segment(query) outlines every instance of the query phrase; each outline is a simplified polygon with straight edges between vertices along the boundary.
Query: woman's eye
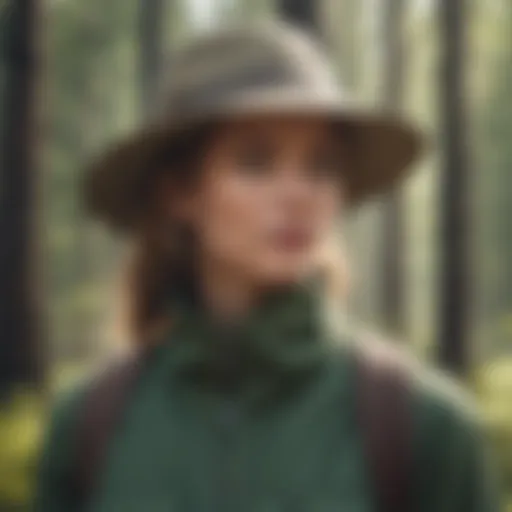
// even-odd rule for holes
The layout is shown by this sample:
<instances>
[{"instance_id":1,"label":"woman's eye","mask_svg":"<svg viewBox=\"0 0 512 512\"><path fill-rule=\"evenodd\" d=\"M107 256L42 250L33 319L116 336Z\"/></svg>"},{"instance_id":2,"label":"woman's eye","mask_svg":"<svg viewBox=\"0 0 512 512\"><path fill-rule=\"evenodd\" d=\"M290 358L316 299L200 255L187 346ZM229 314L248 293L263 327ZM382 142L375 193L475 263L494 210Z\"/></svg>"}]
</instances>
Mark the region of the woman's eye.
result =
<instances>
[{"instance_id":1,"label":"woman's eye","mask_svg":"<svg viewBox=\"0 0 512 512\"><path fill-rule=\"evenodd\" d=\"M335 178L340 175L341 165L340 158L335 154L326 153L322 154L314 155L307 164L306 168L309 176L316 179L330 179Z\"/></svg>"}]
</instances>

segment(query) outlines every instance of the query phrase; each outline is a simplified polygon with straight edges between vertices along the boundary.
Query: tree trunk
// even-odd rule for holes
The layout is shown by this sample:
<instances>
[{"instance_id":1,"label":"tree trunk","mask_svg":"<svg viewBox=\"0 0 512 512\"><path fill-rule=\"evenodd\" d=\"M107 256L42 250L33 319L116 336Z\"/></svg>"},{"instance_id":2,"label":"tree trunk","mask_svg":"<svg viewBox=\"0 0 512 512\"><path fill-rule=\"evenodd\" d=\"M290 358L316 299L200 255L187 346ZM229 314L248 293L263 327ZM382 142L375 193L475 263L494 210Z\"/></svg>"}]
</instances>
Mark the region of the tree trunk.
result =
<instances>
[{"instance_id":1,"label":"tree trunk","mask_svg":"<svg viewBox=\"0 0 512 512\"><path fill-rule=\"evenodd\" d=\"M404 310L404 255L405 245L403 240L404 232L403 207L401 194L398 190L390 193L384 203L382 236L383 236L381 283L382 295L381 301L383 318L389 329L398 333L402 333L405 327ZM381 7L382 51L381 86L382 102L385 108L391 111L397 111L401 109L402 98L404 94L404 0L384 0Z\"/></svg>"},{"instance_id":2,"label":"tree trunk","mask_svg":"<svg viewBox=\"0 0 512 512\"><path fill-rule=\"evenodd\" d=\"M466 349L468 341L469 297L471 291L469 285L470 275L468 235L469 231L469 213L468 152L466 132L464 76L465 72L465 35L464 28L467 6L465 0L451 0L438 3L442 57L439 76L442 161L441 186L441 252L439 316L440 320L439 358L442 365L453 371L461 373L466 369L468 363Z\"/></svg>"},{"instance_id":3,"label":"tree trunk","mask_svg":"<svg viewBox=\"0 0 512 512\"><path fill-rule=\"evenodd\" d=\"M161 76L163 57L163 33L165 17L164 0L139 0L139 69L141 84L140 92L141 96L141 111L144 116L149 114L151 110L155 105L158 88Z\"/></svg>"},{"instance_id":4,"label":"tree trunk","mask_svg":"<svg viewBox=\"0 0 512 512\"><path fill-rule=\"evenodd\" d=\"M342 31L341 38L343 47L342 52L343 62L342 60L344 84L354 91L356 90L360 74L360 53L361 49L359 44L360 30L361 0L344 0L342 3L342 17L341 21Z\"/></svg>"},{"instance_id":5,"label":"tree trunk","mask_svg":"<svg viewBox=\"0 0 512 512\"><path fill-rule=\"evenodd\" d=\"M319 5L323 6L322 13L323 26L332 48L332 55L341 71L342 85L346 87L352 92L356 92L361 78L361 65L363 48L361 44L362 28L362 4L361 0L325 0Z\"/></svg>"},{"instance_id":6,"label":"tree trunk","mask_svg":"<svg viewBox=\"0 0 512 512\"><path fill-rule=\"evenodd\" d=\"M283 19L313 34L317 37L322 37L322 29L320 21L320 16L319 9L316 2L309 0L277 0L277 12Z\"/></svg>"},{"instance_id":7,"label":"tree trunk","mask_svg":"<svg viewBox=\"0 0 512 512\"><path fill-rule=\"evenodd\" d=\"M40 356L42 340L42 312L40 278L41 255L37 238L39 232L37 220L42 214L38 199L38 176L36 168L36 94L38 70L38 39L37 22L40 16L38 0L12 0L3 6L2 49L2 72L4 84L2 103L0 162L1 181L0 188L0 336L1 343L0 368L0 390L4 395L17 383L38 384L42 376L42 360Z\"/></svg>"}]
</instances>

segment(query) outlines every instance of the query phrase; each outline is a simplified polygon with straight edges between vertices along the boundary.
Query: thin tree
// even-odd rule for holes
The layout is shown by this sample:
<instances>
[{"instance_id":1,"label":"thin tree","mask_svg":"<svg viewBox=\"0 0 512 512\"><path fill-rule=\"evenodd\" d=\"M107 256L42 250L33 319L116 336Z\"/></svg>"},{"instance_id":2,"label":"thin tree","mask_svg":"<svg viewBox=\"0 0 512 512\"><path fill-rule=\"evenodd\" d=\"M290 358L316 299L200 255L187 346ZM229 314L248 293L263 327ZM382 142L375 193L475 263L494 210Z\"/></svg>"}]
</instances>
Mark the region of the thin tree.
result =
<instances>
[{"instance_id":1,"label":"thin tree","mask_svg":"<svg viewBox=\"0 0 512 512\"><path fill-rule=\"evenodd\" d=\"M382 294L381 301L383 318L389 329L400 333L404 328L404 240L404 224L403 207L401 194L398 190L393 192L385 199L383 215L381 275L381 286ZM381 74L381 93L383 106L391 111L401 110L404 91L404 0L385 0L381 5L381 39L382 43Z\"/></svg>"},{"instance_id":2,"label":"thin tree","mask_svg":"<svg viewBox=\"0 0 512 512\"><path fill-rule=\"evenodd\" d=\"M340 36L342 45L341 52L342 59L344 84L354 90L356 89L360 76L360 56L361 48L359 44L360 28L360 18L362 3L360 0L344 0L341 4L341 17L340 22L341 28L341 32Z\"/></svg>"},{"instance_id":3,"label":"thin tree","mask_svg":"<svg viewBox=\"0 0 512 512\"><path fill-rule=\"evenodd\" d=\"M163 35L165 16L165 2L162 0L139 0L139 12L138 16L139 38L139 65L141 105L141 111L143 115L147 115L155 103L155 97L158 91L158 85L161 79L163 55Z\"/></svg>"},{"instance_id":4,"label":"thin tree","mask_svg":"<svg viewBox=\"0 0 512 512\"><path fill-rule=\"evenodd\" d=\"M42 311L39 268L41 264L41 255L38 242L38 220L42 214L38 200L38 186L39 178L36 165L36 123L37 119L36 98L38 71L38 26L40 5L38 0L12 0L3 4L1 34L3 87L0 147L0 338L0 391L5 394L17 383L38 383L42 376L42 361L40 357L42 341Z\"/></svg>"},{"instance_id":5,"label":"thin tree","mask_svg":"<svg viewBox=\"0 0 512 512\"><path fill-rule=\"evenodd\" d=\"M320 15L318 6L316 2L309 0L277 0L277 9L278 15L287 21L313 34L317 37L322 37L322 29L320 21Z\"/></svg>"},{"instance_id":6,"label":"thin tree","mask_svg":"<svg viewBox=\"0 0 512 512\"><path fill-rule=\"evenodd\" d=\"M441 215L441 242L439 315L440 321L439 344L439 357L442 364L449 369L461 373L466 369L468 363L467 355L470 285L470 270L468 237L469 229L469 164L466 128L467 126L464 83L465 69L465 28L469 6L465 0L440 1L438 7L439 12L441 57L439 74L441 135L440 142L442 150L441 195L440 201Z\"/></svg>"}]
</instances>

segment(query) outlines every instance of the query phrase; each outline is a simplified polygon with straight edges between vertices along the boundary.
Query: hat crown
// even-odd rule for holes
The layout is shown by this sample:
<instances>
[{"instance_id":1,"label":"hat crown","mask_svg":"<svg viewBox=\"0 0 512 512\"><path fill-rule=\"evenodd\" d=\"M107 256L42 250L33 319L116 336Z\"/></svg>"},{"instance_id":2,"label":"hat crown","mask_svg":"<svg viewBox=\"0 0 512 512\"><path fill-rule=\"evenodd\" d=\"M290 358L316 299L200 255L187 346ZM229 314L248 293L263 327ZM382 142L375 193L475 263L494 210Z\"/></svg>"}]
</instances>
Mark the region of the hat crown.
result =
<instances>
[{"instance_id":1,"label":"hat crown","mask_svg":"<svg viewBox=\"0 0 512 512\"><path fill-rule=\"evenodd\" d=\"M282 23L272 23L227 28L207 33L185 46L174 56L168 69L169 75L164 84L163 97L165 108L160 104L157 116L172 114L178 117L196 113L209 108L221 107L224 102L256 91L268 89L290 89L308 91L313 94L327 95L338 95L341 90L327 59L316 41L301 31Z\"/></svg>"},{"instance_id":2,"label":"hat crown","mask_svg":"<svg viewBox=\"0 0 512 512\"><path fill-rule=\"evenodd\" d=\"M383 191L396 182L421 148L421 136L413 126L395 116L366 109L343 91L329 66L327 56L318 43L304 33L283 23L271 23L227 28L203 34L178 52L168 68L169 80L163 82L163 94L155 104L158 108L150 116L149 122L130 137L106 151L90 171L87 184L87 202L90 210L114 227L130 230L137 226L152 197L150 193L154 166L161 165L163 153L169 158L169 147L179 147L183 136L211 122L221 122L234 116L248 116L271 113L281 115L320 116L332 123L333 130L349 144L354 155L353 165L343 170L347 199L352 205L372 194Z\"/></svg>"}]
</instances>

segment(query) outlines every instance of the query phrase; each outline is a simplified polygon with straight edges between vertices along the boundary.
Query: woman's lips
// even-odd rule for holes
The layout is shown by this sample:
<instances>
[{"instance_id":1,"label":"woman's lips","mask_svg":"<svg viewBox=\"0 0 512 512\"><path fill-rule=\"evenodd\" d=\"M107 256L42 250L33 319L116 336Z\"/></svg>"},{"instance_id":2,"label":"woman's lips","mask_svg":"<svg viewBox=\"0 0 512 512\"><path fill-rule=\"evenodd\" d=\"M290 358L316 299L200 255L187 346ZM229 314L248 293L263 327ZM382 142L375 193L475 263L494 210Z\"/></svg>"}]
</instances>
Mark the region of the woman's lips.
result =
<instances>
[{"instance_id":1,"label":"woman's lips","mask_svg":"<svg viewBox=\"0 0 512 512\"><path fill-rule=\"evenodd\" d=\"M302 229L288 228L277 231L274 235L273 240L276 246L280 249L288 251L296 251L303 250L311 246L313 238L309 231Z\"/></svg>"}]
</instances>

